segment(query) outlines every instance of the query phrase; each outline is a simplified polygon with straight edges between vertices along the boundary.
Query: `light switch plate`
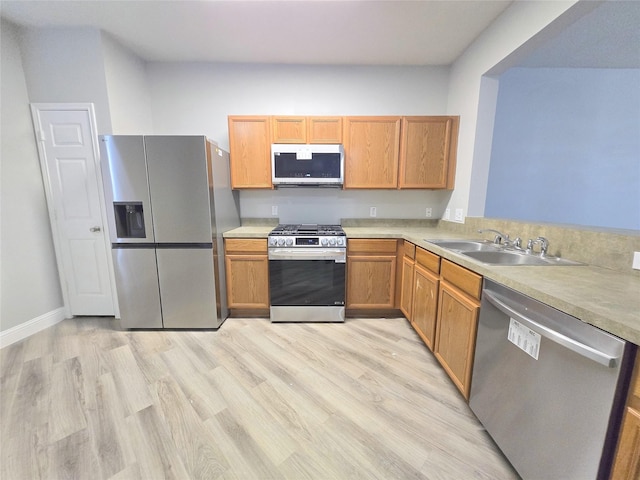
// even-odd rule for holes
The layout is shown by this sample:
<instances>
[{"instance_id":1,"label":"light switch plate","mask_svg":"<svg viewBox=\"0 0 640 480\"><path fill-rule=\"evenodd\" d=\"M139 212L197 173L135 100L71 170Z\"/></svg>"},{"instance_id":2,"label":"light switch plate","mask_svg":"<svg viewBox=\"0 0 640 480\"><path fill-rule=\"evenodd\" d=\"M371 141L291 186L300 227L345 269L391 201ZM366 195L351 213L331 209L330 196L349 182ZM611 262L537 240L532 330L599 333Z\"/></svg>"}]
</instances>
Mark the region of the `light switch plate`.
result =
<instances>
[{"instance_id":1,"label":"light switch plate","mask_svg":"<svg viewBox=\"0 0 640 480\"><path fill-rule=\"evenodd\" d=\"M278 214L278 207L277 205L273 205L271 208L271 215L273 216L277 216Z\"/></svg>"},{"instance_id":2,"label":"light switch plate","mask_svg":"<svg viewBox=\"0 0 640 480\"><path fill-rule=\"evenodd\" d=\"M463 209L459 208L455 209L455 218L454 218L456 222L463 222L464 220L464 216Z\"/></svg>"},{"instance_id":3,"label":"light switch plate","mask_svg":"<svg viewBox=\"0 0 640 480\"><path fill-rule=\"evenodd\" d=\"M375 206L371 206L373 207L370 207L370 217L376 217L377 213L377 208Z\"/></svg>"},{"instance_id":4,"label":"light switch plate","mask_svg":"<svg viewBox=\"0 0 640 480\"><path fill-rule=\"evenodd\" d=\"M432 208L430 207L426 207L425 211L425 215L427 218L431 218L432 216Z\"/></svg>"},{"instance_id":5,"label":"light switch plate","mask_svg":"<svg viewBox=\"0 0 640 480\"><path fill-rule=\"evenodd\" d=\"M634 269L640 270L640 252L634 252L632 267Z\"/></svg>"}]
</instances>

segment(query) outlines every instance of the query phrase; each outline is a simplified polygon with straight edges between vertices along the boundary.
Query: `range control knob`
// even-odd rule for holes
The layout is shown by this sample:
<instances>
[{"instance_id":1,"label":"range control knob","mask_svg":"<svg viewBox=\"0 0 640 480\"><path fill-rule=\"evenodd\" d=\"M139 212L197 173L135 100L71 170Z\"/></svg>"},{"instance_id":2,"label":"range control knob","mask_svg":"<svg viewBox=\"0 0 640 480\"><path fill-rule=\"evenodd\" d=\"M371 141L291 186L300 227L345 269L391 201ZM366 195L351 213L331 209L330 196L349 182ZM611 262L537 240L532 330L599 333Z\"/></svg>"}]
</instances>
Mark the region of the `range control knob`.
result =
<instances>
[{"instance_id":1,"label":"range control knob","mask_svg":"<svg viewBox=\"0 0 640 480\"><path fill-rule=\"evenodd\" d=\"M343 246L344 244L344 239L342 238L338 238L337 241L337 245L339 246Z\"/></svg>"},{"instance_id":2,"label":"range control knob","mask_svg":"<svg viewBox=\"0 0 640 480\"><path fill-rule=\"evenodd\" d=\"M283 246L285 242L286 241L282 238L279 238L277 242L279 246Z\"/></svg>"},{"instance_id":3,"label":"range control knob","mask_svg":"<svg viewBox=\"0 0 640 480\"><path fill-rule=\"evenodd\" d=\"M329 242L332 246L336 244L336 240L335 238L331 238Z\"/></svg>"},{"instance_id":4,"label":"range control knob","mask_svg":"<svg viewBox=\"0 0 640 480\"><path fill-rule=\"evenodd\" d=\"M287 238L286 241L286 245L289 246L293 245L293 239L291 238Z\"/></svg>"},{"instance_id":5,"label":"range control knob","mask_svg":"<svg viewBox=\"0 0 640 480\"><path fill-rule=\"evenodd\" d=\"M323 246L327 246L328 244L328 240L325 238L324 237L321 241L321 243Z\"/></svg>"},{"instance_id":6,"label":"range control knob","mask_svg":"<svg viewBox=\"0 0 640 480\"><path fill-rule=\"evenodd\" d=\"M269 246L275 246L277 243L276 239L274 238L269 238L268 242Z\"/></svg>"}]
</instances>

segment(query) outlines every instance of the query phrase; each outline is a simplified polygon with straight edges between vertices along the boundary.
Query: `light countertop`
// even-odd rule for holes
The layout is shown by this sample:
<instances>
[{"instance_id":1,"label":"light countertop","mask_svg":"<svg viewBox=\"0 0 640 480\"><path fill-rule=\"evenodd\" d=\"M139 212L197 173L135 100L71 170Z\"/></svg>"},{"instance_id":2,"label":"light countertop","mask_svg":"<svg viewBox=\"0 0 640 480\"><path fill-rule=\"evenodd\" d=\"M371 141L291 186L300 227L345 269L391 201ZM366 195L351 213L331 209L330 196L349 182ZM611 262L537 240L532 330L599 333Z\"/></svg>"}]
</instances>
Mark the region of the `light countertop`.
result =
<instances>
[{"instance_id":1,"label":"light countertop","mask_svg":"<svg viewBox=\"0 0 640 480\"><path fill-rule=\"evenodd\" d=\"M558 309L588 323L634 343L640 345L640 276L590 265L570 266L494 266L484 264L465 256L430 243L425 239L462 239L467 237L438 228L387 227L377 226L373 227L343 227L348 238L396 238L408 240L416 245L467 268L477 273ZM266 238L273 226L241 226L224 234L228 238Z\"/></svg>"}]
</instances>

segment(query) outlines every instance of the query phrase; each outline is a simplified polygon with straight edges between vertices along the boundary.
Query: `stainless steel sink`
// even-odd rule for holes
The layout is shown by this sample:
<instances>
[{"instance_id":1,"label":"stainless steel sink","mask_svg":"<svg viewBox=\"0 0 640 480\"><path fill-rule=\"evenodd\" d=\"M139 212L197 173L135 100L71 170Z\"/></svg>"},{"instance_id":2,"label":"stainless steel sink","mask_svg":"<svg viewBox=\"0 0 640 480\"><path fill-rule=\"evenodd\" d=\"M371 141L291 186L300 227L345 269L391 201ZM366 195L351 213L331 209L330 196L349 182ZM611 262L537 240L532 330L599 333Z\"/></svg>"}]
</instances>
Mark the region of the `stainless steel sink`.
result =
<instances>
[{"instance_id":1,"label":"stainless steel sink","mask_svg":"<svg viewBox=\"0 0 640 480\"><path fill-rule=\"evenodd\" d=\"M425 241L466 256L483 263L491 265L502 266L512 265L516 266L520 265L549 266L553 265L562 266L571 266L584 265L581 263L557 257L549 256L542 256L508 248L494 243L487 240L433 239L425 239Z\"/></svg>"},{"instance_id":2,"label":"stainless steel sink","mask_svg":"<svg viewBox=\"0 0 640 480\"><path fill-rule=\"evenodd\" d=\"M503 266L510 265L532 265L547 266L551 265L566 266L573 266L582 265L581 263L557 257L547 256L542 257L538 255L526 254L527 253L508 250L501 250L497 251L465 251L459 253L486 264Z\"/></svg>"},{"instance_id":3,"label":"stainless steel sink","mask_svg":"<svg viewBox=\"0 0 640 480\"><path fill-rule=\"evenodd\" d=\"M473 251L500 251L501 247L491 242L483 240L437 240L425 240L441 247L462 252Z\"/></svg>"}]
</instances>

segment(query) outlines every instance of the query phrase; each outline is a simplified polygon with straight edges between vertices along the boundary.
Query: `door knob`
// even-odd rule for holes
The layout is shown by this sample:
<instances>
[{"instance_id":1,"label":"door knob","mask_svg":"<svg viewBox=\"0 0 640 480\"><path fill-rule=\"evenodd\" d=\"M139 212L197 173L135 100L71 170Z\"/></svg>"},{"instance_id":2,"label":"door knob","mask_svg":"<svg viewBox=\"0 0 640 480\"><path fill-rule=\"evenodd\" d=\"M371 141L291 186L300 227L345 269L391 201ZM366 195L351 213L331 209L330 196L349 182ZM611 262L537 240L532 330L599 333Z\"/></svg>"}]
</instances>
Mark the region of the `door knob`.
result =
<instances>
[{"instance_id":1,"label":"door knob","mask_svg":"<svg viewBox=\"0 0 640 480\"><path fill-rule=\"evenodd\" d=\"M92 232L99 232L101 231L101 227L99 226L94 226L89 229L91 233Z\"/></svg>"}]
</instances>

